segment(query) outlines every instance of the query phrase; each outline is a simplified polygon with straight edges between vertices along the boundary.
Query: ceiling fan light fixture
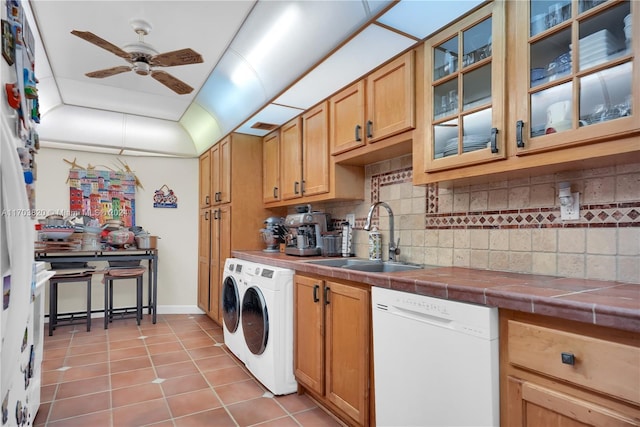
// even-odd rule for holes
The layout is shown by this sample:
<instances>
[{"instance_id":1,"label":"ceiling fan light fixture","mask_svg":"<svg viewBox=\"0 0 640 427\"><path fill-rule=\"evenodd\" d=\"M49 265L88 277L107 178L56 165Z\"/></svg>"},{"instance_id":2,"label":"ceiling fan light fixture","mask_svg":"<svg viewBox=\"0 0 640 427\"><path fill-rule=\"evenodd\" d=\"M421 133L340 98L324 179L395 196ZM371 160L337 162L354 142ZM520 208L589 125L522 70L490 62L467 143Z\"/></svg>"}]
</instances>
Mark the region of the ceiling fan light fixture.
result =
<instances>
[{"instance_id":1,"label":"ceiling fan light fixture","mask_svg":"<svg viewBox=\"0 0 640 427\"><path fill-rule=\"evenodd\" d=\"M149 75L151 71L150 66L148 63L140 61L136 61L135 63L134 61L134 70L138 75L142 75L144 76Z\"/></svg>"}]
</instances>

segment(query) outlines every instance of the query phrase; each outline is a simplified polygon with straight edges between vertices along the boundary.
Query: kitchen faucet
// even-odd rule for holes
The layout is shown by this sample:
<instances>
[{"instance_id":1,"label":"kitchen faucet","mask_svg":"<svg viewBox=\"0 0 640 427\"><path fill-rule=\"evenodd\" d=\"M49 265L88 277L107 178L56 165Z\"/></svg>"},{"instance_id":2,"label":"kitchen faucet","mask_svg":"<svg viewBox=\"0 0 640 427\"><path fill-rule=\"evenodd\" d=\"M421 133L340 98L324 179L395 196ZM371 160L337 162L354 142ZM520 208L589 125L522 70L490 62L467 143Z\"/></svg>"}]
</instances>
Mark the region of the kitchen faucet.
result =
<instances>
[{"instance_id":1,"label":"kitchen faucet","mask_svg":"<svg viewBox=\"0 0 640 427\"><path fill-rule=\"evenodd\" d=\"M369 231L371 227L371 222L374 210L379 205L385 207L388 213L389 217L390 238L389 247L389 261L396 261L396 255L400 255L399 242L399 238L397 244L395 243L394 232L394 216L391 207L385 202L376 202L371 205L364 227L363 226L364 230Z\"/></svg>"}]
</instances>

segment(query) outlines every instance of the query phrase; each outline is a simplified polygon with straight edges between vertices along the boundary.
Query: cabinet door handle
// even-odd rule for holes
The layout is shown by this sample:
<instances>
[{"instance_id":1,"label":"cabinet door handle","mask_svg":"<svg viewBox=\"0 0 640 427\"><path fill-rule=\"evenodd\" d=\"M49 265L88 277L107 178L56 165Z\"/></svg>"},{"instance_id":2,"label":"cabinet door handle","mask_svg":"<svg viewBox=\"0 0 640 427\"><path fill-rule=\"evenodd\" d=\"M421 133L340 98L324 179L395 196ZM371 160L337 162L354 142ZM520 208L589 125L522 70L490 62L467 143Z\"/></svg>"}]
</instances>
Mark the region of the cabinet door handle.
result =
<instances>
[{"instance_id":1,"label":"cabinet door handle","mask_svg":"<svg viewBox=\"0 0 640 427\"><path fill-rule=\"evenodd\" d=\"M219 218L219 210L214 210L213 213L213 218L214 220L218 220Z\"/></svg>"},{"instance_id":2,"label":"cabinet door handle","mask_svg":"<svg viewBox=\"0 0 640 427\"><path fill-rule=\"evenodd\" d=\"M326 305L330 304L329 295L330 289L328 286L324 288L324 293L325 305Z\"/></svg>"},{"instance_id":3,"label":"cabinet door handle","mask_svg":"<svg viewBox=\"0 0 640 427\"><path fill-rule=\"evenodd\" d=\"M367 138L371 138L373 137L372 132L373 123L370 119L368 122L367 120L366 134Z\"/></svg>"},{"instance_id":4,"label":"cabinet door handle","mask_svg":"<svg viewBox=\"0 0 640 427\"><path fill-rule=\"evenodd\" d=\"M563 352L561 354L561 359L563 364L574 365L575 365L575 355L571 353Z\"/></svg>"},{"instance_id":5,"label":"cabinet door handle","mask_svg":"<svg viewBox=\"0 0 640 427\"><path fill-rule=\"evenodd\" d=\"M491 149L491 153L498 153L497 140L498 129L494 127L494 128L491 129L490 143Z\"/></svg>"},{"instance_id":6,"label":"cabinet door handle","mask_svg":"<svg viewBox=\"0 0 640 427\"><path fill-rule=\"evenodd\" d=\"M525 145L523 139L523 133L524 123L521 119L516 122L516 143L518 148L524 148Z\"/></svg>"},{"instance_id":7,"label":"cabinet door handle","mask_svg":"<svg viewBox=\"0 0 640 427\"><path fill-rule=\"evenodd\" d=\"M359 124L355 126L355 139L356 141L360 141L362 140L361 135L361 124L360 126Z\"/></svg>"},{"instance_id":8,"label":"cabinet door handle","mask_svg":"<svg viewBox=\"0 0 640 427\"><path fill-rule=\"evenodd\" d=\"M273 187L273 198L276 199L278 198L278 187Z\"/></svg>"},{"instance_id":9,"label":"cabinet door handle","mask_svg":"<svg viewBox=\"0 0 640 427\"><path fill-rule=\"evenodd\" d=\"M220 202L221 200L221 192L217 192L216 195L216 202Z\"/></svg>"},{"instance_id":10,"label":"cabinet door handle","mask_svg":"<svg viewBox=\"0 0 640 427\"><path fill-rule=\"evenodd\" d=\"M315 303L319 302L318 292L319 290L319 285L317 284L315 284L313 288L313 302Z\"/></svg>"},{"instance_id":11,"label":"cabinet door handle","mask_svg":"<svg viewBox=\"0 0 640 427\"><path fill-rule=\"evenodd\" d=\"M209 205L210 203L210 196L208 195L206 195L205 200L205 205Z\"/></svg>"},{"instance_id":12,"label":"cabinet door handle","mask_svg":"<svg viewBox=\"0 0 640 427\"><path fill-rule=\"evenodd\" d=\"M204 218L207 222L209 219L209 211L206 211L204 214Z\"/></svg>"},{"instance_id":13,"label":"cabinet door handle","mask_svg":"<svg viewBox=\"0 0 640 427\"><path fill-rule=\"evenodd\" d=\"M305 192L305 180L302 180L301 191L302 194L306 193Z\"/></svg>"},{"instance_id":14,"label":"cabinet door handle","mask_svg":"<svg viewBox=\"0 0 640 427\"><path fill-rule=\"evenodd\" d=\"M297 180L294 184L294 194L298 194L300 193L299 190L299 183Z\"/></svg>"}]
</instances>

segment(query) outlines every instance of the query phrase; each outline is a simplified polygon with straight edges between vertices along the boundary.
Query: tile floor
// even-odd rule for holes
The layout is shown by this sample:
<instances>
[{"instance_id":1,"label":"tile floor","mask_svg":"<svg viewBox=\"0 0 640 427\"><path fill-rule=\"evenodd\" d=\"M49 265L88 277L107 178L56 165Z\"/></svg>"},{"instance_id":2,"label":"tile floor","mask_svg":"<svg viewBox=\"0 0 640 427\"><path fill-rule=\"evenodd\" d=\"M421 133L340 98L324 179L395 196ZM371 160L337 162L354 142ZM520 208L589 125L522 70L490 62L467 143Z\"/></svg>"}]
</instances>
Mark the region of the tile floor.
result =
<instances>
[{"instance_id":1,"label":"tile floor","mask_svg":"<svg viewBox=\"0 0 640 427\"><path fill-rule=\"evenodd\" d=\"M135 319L115 320L108 330L103 330L101 322L93 322L91 331L87 333L84 325L61 326L50 337L45 333L41 405L33 426L111 426L115 427L164 426L182 427L187 426L341 426L306 395L272 396L224 346L222 329L205 315L159 315L155 325L151 323L150 316L146 315L141 325L136 325Z\"/></svg>"}]
</instances>

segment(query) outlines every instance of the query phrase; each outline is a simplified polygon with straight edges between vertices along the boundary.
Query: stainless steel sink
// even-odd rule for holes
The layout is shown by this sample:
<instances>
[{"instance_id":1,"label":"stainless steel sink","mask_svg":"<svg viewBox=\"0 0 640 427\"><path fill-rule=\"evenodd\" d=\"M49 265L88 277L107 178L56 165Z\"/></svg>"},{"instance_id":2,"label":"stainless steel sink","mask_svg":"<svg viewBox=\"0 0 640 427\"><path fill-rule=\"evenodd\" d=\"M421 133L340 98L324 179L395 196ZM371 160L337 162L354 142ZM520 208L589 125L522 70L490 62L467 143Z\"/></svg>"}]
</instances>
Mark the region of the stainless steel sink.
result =
<instances>
[{"instance_id":1,"label":"stainless steel sink","mask_svg":"<svg viewBox=\"0 0 640 427\"><path fill-rule=\"evenodd\" d=\"M401 263L391 262L374 262L370 263L364 263L345 266L343 268L354 270L370 272L395 272L415 270L422 269L422 267L418 265L405 264Z\"/></svg>"},{"instance_id":2,"label":"stainless steel sink","mask_svg":"<svg viewBox=\"0 0 640 427\"><path fill-rule=\"evenodd\" d=\"M332 259L328 259L308 261L309 264L320 265L331 267L338 267L353 270L372 272L395 272L422 269L422 267L418 265L407 264L389 261L381 262L364 259L344 258L336 258Z\"/></svg>"},{"instance_id":3,"label":"stainless steel sink","mask_svg":"<svg viewBox=\"0 0 640 427\"><path fill-rule=\"evenodd\" d=\"M307 261L307 263L317 265L332 267L343 267L364 264L368 264L373 262L367 259L349 258L330 258L332 259L327 259Z\"/></svg>"}]
</instances>

